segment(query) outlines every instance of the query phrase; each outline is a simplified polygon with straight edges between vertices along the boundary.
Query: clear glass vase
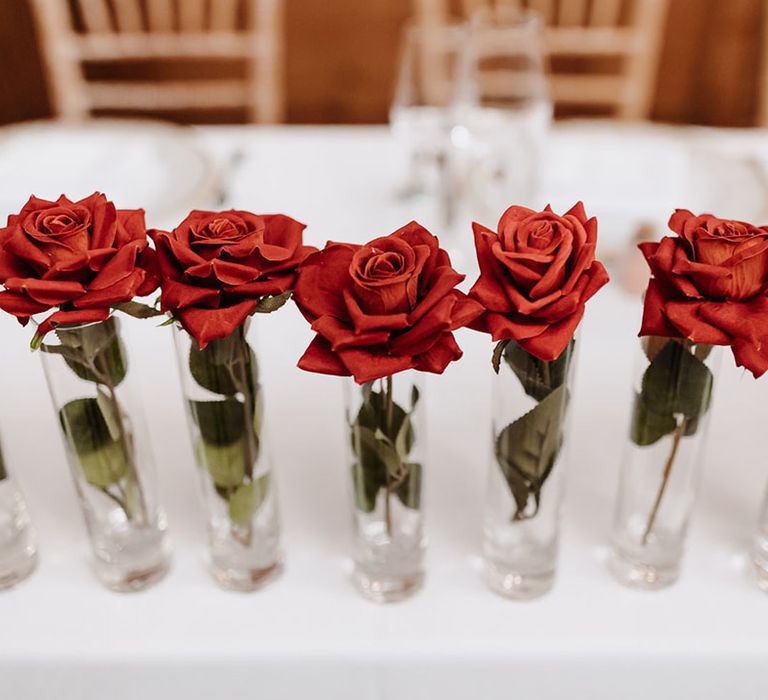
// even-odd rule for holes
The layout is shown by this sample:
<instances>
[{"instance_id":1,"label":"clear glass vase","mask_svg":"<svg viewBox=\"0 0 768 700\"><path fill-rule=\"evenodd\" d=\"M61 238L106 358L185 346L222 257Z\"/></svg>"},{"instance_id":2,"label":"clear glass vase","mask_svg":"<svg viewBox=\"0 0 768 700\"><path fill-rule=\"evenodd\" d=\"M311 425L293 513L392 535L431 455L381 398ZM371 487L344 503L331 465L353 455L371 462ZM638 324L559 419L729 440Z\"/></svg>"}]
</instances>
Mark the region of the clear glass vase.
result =
<instances>
[{"instance_id":1,"label":"clear glass vase","mask_svg":"<svg viewBox=\"0 0 768 700\"><path fill-rule=\"evenodd\" d=\"M211 341L203 350L180 326L174 330L177 355L186 402L189 427L199 475L207 521L211 570L216 580L225 588L242 591L255 590L272 581L282 570L279 516L275 482L271 466L264 415L264 392L260 383L257 356L247 338L249 323L239 327L228 338Z\"/></svg>"},{"instance_id":2,"label":"clear glass vase","mask_svg":"<svg viewBox=\"0 0 768 700\"><path fill-rule=\"evenodd\" d=\"M425 547L422 507L422 486L426 439L421 398L423 377L417 371L407 371L362 385L349 381L347 387L348 460L354 521L353 582L363 597L378 602L389 602L405 599L420 589L424 580L423 559Z\"/></svg>"},{"instance_id":3,"label":"clear glass vase","mask_svg":"<svg viewBox=\"0 0 768 700\"><path fill-rule=\"evenodd\" d=\"M9 472L0 451L0 590L10 588L27 578L35 569L37 562L37 556L34 537L24 499L17 484Z\"/></svg>"},{"instance_id":4,"label":"clear glass vase","mask_svg":"<svg viewBox=\"0 0 768 700\"><path fill-rule=\"evenodd\" d=\"M577 343L573 338L560 356L553 361L544 361L530 354L514 341L501 341L494 352L494 369L499 368L493 384L492 435L494 456L488 472L484 524L484 567L486 582L493 591L509 598L528 599L544 595L551 587L555 577L568 428L568 408L571 397Z\"/></svg>"},{"instance_id":5,"label":"clear glass vase","mask_svg":"<svg viewBox=\"0 0 768 700\"><path fill-rule=\"evenodd\" d=\"M757 585L762 591L768 593L768 491L764 497L759 516L756 531L753 537L751 555L752 563Z\"/></svg>"},{"instance_id":6,"label":"clear glass vase","mask_svg":"<svg viewBox=\"0 0 768 700\"><path fill-rule=\"evenodd\" d=\"M75 325L63 325L47 335L40 348L46 377L64 440L69 463L94 554L96 573L104 585L115 591L134 591L146 588L159 580L167 573L170 561L165 518L157 503L154 465L142 410L132 386L131 362L120 329L120 319L114 316L105 321Z\"/></svg>"},{"instance_id":7,"label":"clear glass vase","mask_svg":"<svg viewBox=\"0 0 768 700\"><path fill-rule=\"evenodd\" d=\"M628 441L621 469L612 533L613 551L609 563L610 569L620 583L637 589L656 589L671 585L679 576L687 528L698 486L702 462L702 449L706 434L715 375L723 349L704 344L694 344L685 340L649 336L641 339Z\"/></svg>"}]
</instances>

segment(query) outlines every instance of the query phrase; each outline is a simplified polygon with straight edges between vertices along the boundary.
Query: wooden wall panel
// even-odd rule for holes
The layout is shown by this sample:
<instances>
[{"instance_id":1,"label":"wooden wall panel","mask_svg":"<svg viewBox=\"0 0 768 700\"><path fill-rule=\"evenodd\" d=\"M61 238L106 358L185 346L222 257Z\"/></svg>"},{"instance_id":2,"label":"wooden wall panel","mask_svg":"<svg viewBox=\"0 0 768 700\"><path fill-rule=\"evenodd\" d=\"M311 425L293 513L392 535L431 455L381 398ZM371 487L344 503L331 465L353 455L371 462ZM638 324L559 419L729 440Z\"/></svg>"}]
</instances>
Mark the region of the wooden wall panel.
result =
<instances>
[{"instance_id":1,"label":"wooden wall panel","mask_svg":"<svg viewBox=\"0 0 768 700\"><path fill-rule=\"evenodd\" d=\"M367 0L358 3L347 0L286 0L286 84L288 121L300 123L366 123L385 122L393 87L399 30L409 14L412 0ZM763 40L762 31L766 0L672 0L653 114L658 120L718 125L747 125L753 123L757 107L757 89ZM49 115L49 108L27 0L0 0L0 124Z\"/></svg>"}]
</instances>

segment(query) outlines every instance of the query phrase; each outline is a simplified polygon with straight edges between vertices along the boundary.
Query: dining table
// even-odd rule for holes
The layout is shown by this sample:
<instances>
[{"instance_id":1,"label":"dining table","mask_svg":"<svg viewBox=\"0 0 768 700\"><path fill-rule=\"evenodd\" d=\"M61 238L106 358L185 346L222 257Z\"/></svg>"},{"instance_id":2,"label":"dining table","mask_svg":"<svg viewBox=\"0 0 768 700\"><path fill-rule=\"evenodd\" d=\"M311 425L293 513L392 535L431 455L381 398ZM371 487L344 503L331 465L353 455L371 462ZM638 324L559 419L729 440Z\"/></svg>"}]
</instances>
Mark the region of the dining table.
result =
<instances>
[{"instance_id":1,"label":"dining table","mask_svg":"<svg viewBox=\"0 0 768 700\"><path fill-rule=\"evenodd\" d=\"M589 121L556 122L542 158L535 204L563 211L580 199L599 220L600 247L613 281L589 302L580 330L556 581L550 593L533 601L513 601L492 593L483 581L481 551L486 478L493 465L491 432L492 340L466 328L455 335L465 354L441 375L428 375L424 393L429 457L425 464L426 577L423 589L410 600L383 606L361 599L350 583L351 512L345 447L344 378L302 372L295 365L312 338L312 330L293 304L253 321L265 401L265 435L277 479L285 565L281 578L249 595L220 589L206 569L206 527L174 350L173 329L153 320L123 320L140 390L173 551L172 569L156 587L123 595L101 588L92 571L87 539L40 360L29 344L32 332L7 315L0 316L0 428L5 456L27 499L39 547L39 566L29 579L0 595L0 698L12 700L124 700L317 697L338 700L507 700L511 698L761 700L768 696L768 597L756 585L749 554L768 474L768 386L737 367L728 351L717 374L701 478L679 582L661 591L643 592L619 586L608 570L613 511L638 369L641 295L624 277L638 226L663 236L670 213L678 207L755 221L768 220L768 131ZM442 238L468 290L477 274L470 219L444 224L429 198L402 193L407 163L386 126L210 126L179 129L207 172L184 198L171 178L148 188L140 160L123 169L120 130L141 142L142 123L113 124L115 141L101 139L118 206L138 206L131 192L154 198L147 225L169 229L193 208L230 208L285 213L306 224L305 241L321 248L327 240L365 242L417 219ZM63 167L35 194L49 198L91 186ZM2 218L24 205L5 192L0 198ZM0 135L0 188L12 172ZM73 127L47 124L47 138Z\"/></svg>"}]
</instances>

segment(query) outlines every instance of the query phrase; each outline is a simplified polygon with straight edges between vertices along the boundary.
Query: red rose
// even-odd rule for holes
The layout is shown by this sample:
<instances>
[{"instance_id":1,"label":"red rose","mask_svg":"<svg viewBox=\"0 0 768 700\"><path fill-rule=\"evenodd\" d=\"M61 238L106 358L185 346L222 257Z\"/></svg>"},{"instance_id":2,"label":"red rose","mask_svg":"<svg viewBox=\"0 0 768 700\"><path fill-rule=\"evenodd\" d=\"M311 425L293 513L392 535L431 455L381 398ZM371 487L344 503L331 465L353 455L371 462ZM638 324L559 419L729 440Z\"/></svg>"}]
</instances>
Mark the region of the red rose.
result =
<instances>
[{"instance_id":1,"label":"red rose","mask_svg":"<svg viewBox=\"0 0 768 700\"><path fill-rule=\"evenodd\" d=\"M82 201L73 202L62 195L55 203L32 197L18 214L9 216L7 227L0 229L0 279L7 290L0 293L0 308L14 315L24 326L32 315L47 311L55 307L60 308L40 324L36 335L43 336L58 324L100 321L108 318L111 306L151 293L158 285L155 254L147 239L143 210L118 210L103 194L95 193Z\"/></svg>"},{"instance_id":2,"label":"red rose","mask_svg":"<svg viewBox=\"0 0 768 700\"><path fill-rule=\"evenodd\" d=\"M158 251L161 277L161 308L174 316L203 349L210 340L228 337L255 309L260 299L291 292L296 275L296 267L314 248L302 244L304 225L284 215L257 215L249 212L232 210L223 212L194 211L172 232L150 231Z\"/></svg>"},{"instance_id":3,"label":"red rose","mask_svg":"<svg viewBox=\"0 0 768 700\"><path fill-rule=\"evenodd\" d=\"M455 342L452 332L473 320L482 310L479 305L454 288L465 278L452 268L448 254L440 248L437 238L415 221L391 234L362 245L329 242L324 249L308 257L300 266L293 298L317 334L297 365L307 371L346 376L351 375L361 384L408 369L441 373L451 361L459 359L463 353Z\"/></svg>"},{"instance_id":4,"label":"red rose","mask_svg":"<svg viewBox=\"0 0 768 700\"><path fill-rule=\"evenodd\" d=\"M559 357L571 339L584 313L586 302L609 280L603 265L595 259L597 220L586 215L583 205L579 202L563 216L556 215L549 206L541 212L513 205L501 216L497 233L476 223L473 227L480 274L469 295L482 304L486 312L471 326L477 330L490 333L494 341L514 340L526 351L544 361L550 361Z\"/></svg>"},{"instance_id":5,"label":"red rose","mask_svg":"<svg viewBox=\"0 0 768 700\"><path fill-rule=\"evenodd\" d=\"M696 216L686 210L677 210L670 219L669 226L679 237L664 237L659 243L643 243L639 246L647 261L653 276L646 291L640 336L650 335L686 338L695 343L730 345L738 365L748 368L757 378L768 368L768 230L742 222L725 220L709 215Z\"/></svg>"}]
</instances>

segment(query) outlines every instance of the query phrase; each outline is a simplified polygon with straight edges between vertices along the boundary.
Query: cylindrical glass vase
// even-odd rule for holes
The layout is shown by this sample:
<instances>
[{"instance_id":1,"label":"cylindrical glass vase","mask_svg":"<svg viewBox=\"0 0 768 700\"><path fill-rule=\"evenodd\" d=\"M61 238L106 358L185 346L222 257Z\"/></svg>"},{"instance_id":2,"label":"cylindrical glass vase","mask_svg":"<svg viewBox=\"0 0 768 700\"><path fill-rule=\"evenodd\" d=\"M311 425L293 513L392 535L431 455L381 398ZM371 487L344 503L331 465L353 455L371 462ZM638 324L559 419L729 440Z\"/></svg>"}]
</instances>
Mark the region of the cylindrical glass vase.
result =
<instances>
[{"instance_id":1,"label":"cylindrical glass vase","mask_svg":"<svg viewBox=\"0 0 768 700\"><path fill-rule=\"evenodd\" d=\"M280 544L280 527L276 489L269 456L264 416L264 392L260 383L257 356L247 338L248 324L244 324L225 339L212 340L203 350L180 326L175 328L175 339L192 443L200 477L209 538L210 567L215 578L224 588L242 591L256 590L271 581L282 571L282 554Z\"/></svg>"},{"instance_id":2,"label":"cylindrical glass vase","mask_svg":"<svg viewBox=\"0 0 768 700\"><path fill-rule=\"evenodd\" d=\"M620 583L637 589L656 589L671 585L679 576L687 528L698 486L715 374L720 362L722 349L704 344L694 344L685 340L649 336L641 339L628 441L621 469L612 533L613 552L609 562L611 571Z\"/></svg>"},{"instance_id":3,"label":"cylindrical glass vase","mask_svg":"<svg viewBox=\"0 0 768 700\"><path fill-rule=\"evenodd\" d=\"M484 521L484 568L486 582L494 592L513 599L530 599L545 594L551 587L555 577L568 428L568 407L571 399L576 340L572 339L558 358L547 362L530 354L514 341L503 341L497 345L494 355L494 369L499 369L493 383L492 434L494 456L488 474Z\"/></svg>"},{"instance_id":4,"label":"cylindrical glass vase","mask_svg":"<svg viewBox=\"0 0 768 700\"><path fill-rule=\"evenodd\" d=\"M760 512L756 531L753 537L751 557L757 585L763 591L768 593L768 492L766 492Z\"/></svg>"},{"instance_id":5,"label":"cylindrical glass vase","mask_svg":"<svg viewBox=\"0 0 768 700\"><path fill-rule=\"evenodd\" d=\"M34 571L37 561L35 542L25 502L17 484L8 470L0 451L0 590L9 588L24 580Z\"/></svg>"},{"instance_id":6,"label":"cylindrical glass vase","mask_svg":"<svg viewBox=\"0 0 768 700\"><path fill-rule=\"evenodd\" d=\"M47 381L64 439L68 459L95 557L96 573L104 585L115 591L137 591L154 584L167 573L170 560L165 517L157 503L154 465L143 413L132 386L131 361L121 334L119 319L114 316L105 321L75 325L62 325L47 335L40 349Z\"/></svg>"},{"instance_id":7,"label":"cylindrical glass vase","mask_svg":"<svg viewBox=\"0 0 768 700\"><path fill-rule=\"evenodd\" d=\"M408 371L360 385L350 380L347 385L348 459L354 527L353 559L354 563L353 582L358 590L365 598L378 602L389 602L405 599L420 589L424 579L423 560L425 547L422 507L422 488L426 438L421 398L422 390L422 375L415 371Z\"/></svg>"}]
</instances>

